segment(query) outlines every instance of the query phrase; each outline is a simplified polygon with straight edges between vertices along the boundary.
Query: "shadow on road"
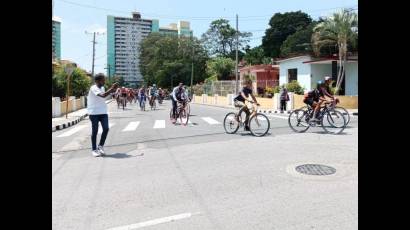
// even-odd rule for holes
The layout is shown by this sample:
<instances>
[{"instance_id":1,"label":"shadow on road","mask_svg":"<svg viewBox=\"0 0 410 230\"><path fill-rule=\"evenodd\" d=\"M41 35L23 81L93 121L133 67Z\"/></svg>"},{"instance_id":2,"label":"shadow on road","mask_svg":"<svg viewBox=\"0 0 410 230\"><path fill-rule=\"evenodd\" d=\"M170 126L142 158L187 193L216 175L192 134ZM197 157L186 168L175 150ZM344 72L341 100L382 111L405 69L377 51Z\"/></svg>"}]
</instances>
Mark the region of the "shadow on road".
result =
<instances>
[{"instance_id":1,"label":"shadow on road","mask_svg":"<svg viewBox=\"0 0 410 230\"><path fill-rule=\"evenodd\" d=\"M120 159L134 157L134 156L124 153L115 153L113 154L106 155L103 157L107 158L111 158Z\"/></svg>"}]
</instances>

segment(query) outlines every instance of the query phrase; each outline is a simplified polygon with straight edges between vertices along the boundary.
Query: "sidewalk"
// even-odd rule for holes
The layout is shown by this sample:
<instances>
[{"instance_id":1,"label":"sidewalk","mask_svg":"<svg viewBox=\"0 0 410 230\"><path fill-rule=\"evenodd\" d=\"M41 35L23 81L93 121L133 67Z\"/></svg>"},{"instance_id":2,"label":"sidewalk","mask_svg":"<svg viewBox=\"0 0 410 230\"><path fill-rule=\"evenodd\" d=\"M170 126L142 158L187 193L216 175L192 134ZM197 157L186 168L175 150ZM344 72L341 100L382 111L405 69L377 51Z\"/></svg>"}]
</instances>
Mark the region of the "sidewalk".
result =
<instances>
[{"instance_id":1,"label":"sidewalk","mask_svg":"<svg viewBox=\"0 0 410 230\"><path fill-rule=\"evenodd\" d=\"M70 127L76 124L88 116L87 108L83 108L74 112L69 113L67 117L64 115L60 117L54 118L52 118L52 132ZM113 101L113 99L110 99L106 101L107 104Z\"/></svg>"}]
</instances>

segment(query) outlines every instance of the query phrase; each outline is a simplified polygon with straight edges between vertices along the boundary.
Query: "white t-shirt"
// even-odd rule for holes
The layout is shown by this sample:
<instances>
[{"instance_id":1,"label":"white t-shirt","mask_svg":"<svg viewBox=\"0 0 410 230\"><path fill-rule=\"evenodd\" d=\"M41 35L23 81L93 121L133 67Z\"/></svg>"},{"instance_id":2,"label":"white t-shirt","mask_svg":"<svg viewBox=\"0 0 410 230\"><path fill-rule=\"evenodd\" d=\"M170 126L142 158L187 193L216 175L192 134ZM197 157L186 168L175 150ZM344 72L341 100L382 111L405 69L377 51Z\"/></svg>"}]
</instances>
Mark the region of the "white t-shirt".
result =
<instances>
[{"instance_id":1,"label":"white t-shirt","mask_svg":"<svg viewBox=\"0 0 410 230\"><path fill-rule=\"evenodd\" d=\"M88 98L87 104L88 114L91 115L107 114L107 104L104 102L106 101L105 98L96 95L106 92L105 91L104 85L100 88L99 89L96 85L92 85L90 89L88 95L87 100Z\"/></svg>"}]
</instances>

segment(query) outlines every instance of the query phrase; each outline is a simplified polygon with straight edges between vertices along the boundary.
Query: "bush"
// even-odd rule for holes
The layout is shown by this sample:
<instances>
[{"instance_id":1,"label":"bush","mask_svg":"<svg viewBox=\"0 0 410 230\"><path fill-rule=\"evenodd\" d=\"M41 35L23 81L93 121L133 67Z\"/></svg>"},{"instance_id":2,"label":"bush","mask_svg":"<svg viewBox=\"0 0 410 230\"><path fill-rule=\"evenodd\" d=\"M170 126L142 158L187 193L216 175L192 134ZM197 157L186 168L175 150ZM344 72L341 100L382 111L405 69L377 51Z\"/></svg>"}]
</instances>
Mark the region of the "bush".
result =
<instances>
[{"instance_id":1,"label":"bush","mask_svg":"<svg viewBox=\"0 0 410 230\"><path fill-rule=\"evenodd\" d=\"M303 95L304 93L304 88L300 86L300 84L295 80L294 80L291 82L286 84L286 89L287 87L288 92L292 92L299 95Z\"/></svg>"},{"instance_id":2,"label":"bush","mask_svg":"<svg viewBox=\"0 0 410 230\"><path fill-rule=\"evenodd\" d=\"M195 84L197 85L193 85L192 88L192 92L194 95L201 96L204 92L203 85L201 84Z\"/></svg>"}]
</instances>

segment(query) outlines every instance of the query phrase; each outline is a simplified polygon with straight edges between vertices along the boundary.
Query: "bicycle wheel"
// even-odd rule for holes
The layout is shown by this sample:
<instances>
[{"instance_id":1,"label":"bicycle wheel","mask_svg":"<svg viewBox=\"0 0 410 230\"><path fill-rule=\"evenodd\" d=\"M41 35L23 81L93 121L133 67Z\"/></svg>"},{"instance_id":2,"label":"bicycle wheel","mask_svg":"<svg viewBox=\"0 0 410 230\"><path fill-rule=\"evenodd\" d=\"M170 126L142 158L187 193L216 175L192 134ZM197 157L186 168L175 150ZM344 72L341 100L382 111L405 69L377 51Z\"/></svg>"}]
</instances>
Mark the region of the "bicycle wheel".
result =
<instances>
[{"instance_id":1,"label":"bicycle wheel","mask_svg":"<svg viewBox=\"0 0 410 230\"><path fill-rule=\"evenodd\" d=\"M337 111L328 111L323 115L321 123L322 127L327 133L334 134L338 134L342 132L345 129L346 125L346 121L344 116L341 112Z\"/></svg>"},{"instance_id":2,"label":"bicycle wheel","mask_svg":"<svg viewBox=\"0 0 410 230\"><path fill-rule=\"evenodd\" d=\"M346 122L346 127L349 124L350 120L350 115L348 111L345 108L337 106L333 109L340 112L344 115Z\"/></svg>"},{"instance_id":3,"label":"bicycle wheel","mask_svg":"<svg viewBox=\"0 0 410 230\"><path fill-rule=\"evenodd\" d=\"M189 114L187 110L185 109L187 108L182 108L179 113L179 116L181 124L186 125L188 124L189 118Z\"/></svg>"},{"instance_id":4,"label":"bicycle wheel","mask_svg":"<svg viewBox=\"0 0 410 230\"><path fill-rule=\"evenodd\" d=\"M236 133L239 128L241 122L240 117L237 117L236 113L232 112L230 112L225 116L223 124L224 124L224 128L227 134L232 134Z\"/></svg>"},{"instance_id":5,"label":"bicycle wheel","mask_svg":"<svg viewBox=\"0 0 410 230\"><path fill-rule=\"evenodd\" d=\"M257 113L256 115L250 118L249 123L250 132L255 136L260 137L266 135L266 134L269 130L270 126L270 122L267 116L261 113Z\"/></svg>"},{"instance_id":6,"label":"bicycle wheel","mask_svg":"<svg viewBox=\"0 0 410 230\"><path fill-rule=\"evenodd\" d=\"M288 119L288 123L291 129L295 132L302 133L308 130L310 126L308 123L309 119L309 114L307 111L299 109L298 109L296 110L295 110L290 114Z\"/></svg>"}]
</instances>

